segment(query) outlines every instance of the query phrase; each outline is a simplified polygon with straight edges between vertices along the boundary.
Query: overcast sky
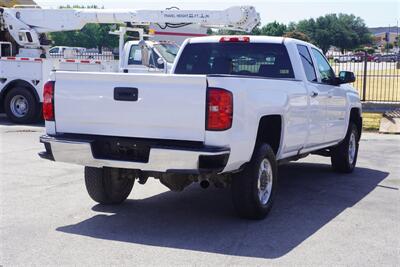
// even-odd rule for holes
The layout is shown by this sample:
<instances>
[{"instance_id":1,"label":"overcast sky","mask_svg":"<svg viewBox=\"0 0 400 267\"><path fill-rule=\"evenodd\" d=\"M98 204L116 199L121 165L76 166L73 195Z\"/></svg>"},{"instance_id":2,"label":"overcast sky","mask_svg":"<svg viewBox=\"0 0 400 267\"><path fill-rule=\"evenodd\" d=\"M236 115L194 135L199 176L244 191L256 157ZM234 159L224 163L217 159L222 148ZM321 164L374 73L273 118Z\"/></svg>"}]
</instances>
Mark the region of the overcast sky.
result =
<instances>
[{"instance_id":1,"label":"overcast sky","mask_svg":"<svg viewBox=\"0 0 400 267\"><path fill-rule=\"evenodd\" d=\"M388 25L395 26L400 19L400 1L396 0L377 0L373 1L369 0L338 0L334 1L330 0L285 0L281 1L275 0L210 0L206 1L192 0L177 0L173 1L169 0L147 0L143 1L127 0L49 0L34 0L40 5L44 7L56 7L69 4L90 5L95 4L101 7L110 8L152 9L163 9L172 6L176 6L182 9L223 9L229 6L246 4L255 6L261 16L263 25L274 20L280 22L287 23L313 17L313 18L330 13L350 13L363 18L369 27L388 26Z\"/></svg>"}]
</instances>

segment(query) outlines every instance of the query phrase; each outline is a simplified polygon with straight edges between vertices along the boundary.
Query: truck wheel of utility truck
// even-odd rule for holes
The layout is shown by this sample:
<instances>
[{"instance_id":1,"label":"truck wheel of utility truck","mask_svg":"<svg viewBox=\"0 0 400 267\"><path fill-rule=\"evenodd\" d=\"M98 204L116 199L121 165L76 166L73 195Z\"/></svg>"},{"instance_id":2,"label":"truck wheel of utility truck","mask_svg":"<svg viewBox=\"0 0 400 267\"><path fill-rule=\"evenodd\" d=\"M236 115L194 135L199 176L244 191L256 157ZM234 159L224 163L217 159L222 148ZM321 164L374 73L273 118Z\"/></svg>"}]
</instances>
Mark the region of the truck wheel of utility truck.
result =
<instances>
[{"instance_id":1,"label":"truck wheel of utility truck","mask_svg":"<svg viewBox=\"0 0 400 267\"><path fill-rule=\"evenodd\" d=\"M85 167L85 182L87 191L90 197L95 201L101 204L119 204L126 200L130 193L134 184L134 179L127 178L121 177L119 169L107 168L103 168Z\"/></svg>"},{"instance_id":2,"label":"truck wheel of utility truck","mask_svg":"<svg viewBox=\"0 0 400 267\"><path fill-rule=\"evenodd\" d=\"M356 126L353 122L350 122L348 130L345 139L338 145L332 148L331 149L331 159L332 167L335 171L345 173L350 173L354 170L356 163L358 154L359 144L359 134L358 130Z\"/></svg>"},{"instance_id":3,"label":"truck wheel of utility truck","mask_svg":"<svg viewBox=\"0 0 400 267\"><path fill-rule=\"evenodd\" d=\"M39 121L41 114L41 105L36 101L35 97L28 89L21 87L17 87L10 90L5 97L4 102L4 108L8 118L14 123L23 124L35 123L35 122Z\"/></svg>"},{"instance_id":4,"label":"truck wheel of utility truck","mask_svg":"<svg viewBox=\"0 0 400 267\"><path fill-rule=\"evenodd\" d=\"M276 192L277 184L277 162L273 151L270 145L264 143L256 146L254 153L251 160L241 172L233 175L232 180L232 195L235 208L239 216L248 219L264 219L271 209Z\"/></svg>"}]
</instances>

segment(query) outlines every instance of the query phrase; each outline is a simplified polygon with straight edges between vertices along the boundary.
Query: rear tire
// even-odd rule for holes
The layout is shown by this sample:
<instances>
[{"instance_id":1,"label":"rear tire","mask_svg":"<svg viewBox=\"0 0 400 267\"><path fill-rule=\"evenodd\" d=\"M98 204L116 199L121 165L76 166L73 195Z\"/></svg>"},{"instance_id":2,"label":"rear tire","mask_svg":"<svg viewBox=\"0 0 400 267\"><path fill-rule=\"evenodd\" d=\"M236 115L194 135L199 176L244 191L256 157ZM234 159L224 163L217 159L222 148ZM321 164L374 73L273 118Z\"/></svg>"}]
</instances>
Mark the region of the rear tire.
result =
<instances>
[{"instance_id":1,"label":"rear tire","mask_svg":"<svg viewBox=\"0 0 400 267\"><path fill-rule=\"evenodd\" d=\"M340 144L336 146L331 149L331 159L332 167L335 171L345 173L350 173L354 170L356 163L358 154L359 142L359 134L358 130L356 126L353 122L350 122L348 130L345 138Z\"/></svg>"},{"instance_id":2,"label":"rear tire","mask_svg":"<svg viewBox=\"0 0 400 267\"><path fill-rule=\"evenodd\" d=\"M34 123L39 121L41 116L41 105L36 100L35 96L27 89L23 87L12 88L7 94L4 100L4 109L7 116L12 122L20 124L25 124Z\"/></svg>"},{"instance_id":3,"label":"rear tire","mask_svg":"<svg viewBox=\"0 0 400 267\"><path fill-rule=\"evenodd\" d=\"M134 184L134 179L122 178L118 169L107 168L103 168L85 167L85 182L87 191L90 197L95 201L101 204L119 204L126 200L130 193Z\"/></svg>"},{"instance_id":4,"label":"rear tire","mask_svg":"<svg viewBox=\"0 0 400 267\"><path fill-rule=\"evenodd\" d=\"M274 152L268 144L259 144L256 147L252 158L243 171L232 176L232 193L233 203L239 216L248 219L264 219L271 210L277 187L277 164Z\"/></svg>"}]
</instances>

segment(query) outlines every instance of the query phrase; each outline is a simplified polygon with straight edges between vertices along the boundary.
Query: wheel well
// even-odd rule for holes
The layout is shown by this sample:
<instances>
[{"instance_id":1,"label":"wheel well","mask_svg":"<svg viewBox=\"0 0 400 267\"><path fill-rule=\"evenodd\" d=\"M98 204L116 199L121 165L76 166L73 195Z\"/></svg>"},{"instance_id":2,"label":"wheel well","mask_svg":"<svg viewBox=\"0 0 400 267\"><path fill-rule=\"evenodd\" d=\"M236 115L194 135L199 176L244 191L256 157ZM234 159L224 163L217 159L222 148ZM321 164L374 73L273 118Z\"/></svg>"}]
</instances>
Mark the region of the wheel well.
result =
<instances>
[{"instance_id":1,"label":"wheel well","mask_svg":"<svg viewBox=\"0 0 400 267\"><path fill-rule=\"evenodd\" d=\"M361 138L362 126L362 119L361 112L359 108L352 108L350 114L350 122L354 122L356 125L357 129L359 133L359 134L358 138L360 139Z\"/></svg>"},{"instance_id":2,"label":"wheel well","mask_svg":"<svg viewBox=\"0 0 400 267\"><path fill-rule=\"evenodd\" d=\"M257 135L257 143L268 143L274 151L275 155L278 153L281 139L282 125L282 119L280 115L269 115L261 118L259 123Z\"/></svg>"},{"instance_id":3,"label":"wheel well","mask_svg":"<svg viewBox=\"0 0 400 267\"><path fill-rule=\"evenodd\" d=\"M3 90L1 91L0 98L0 104L3 105L4 99L6 95L7 95L9 91L16 87L23 87L30 91L34 96L37 102L40 102L40 98L35 89L30 83L24 80L14 80L7 84Z\"/></svg>"}]
</instances>

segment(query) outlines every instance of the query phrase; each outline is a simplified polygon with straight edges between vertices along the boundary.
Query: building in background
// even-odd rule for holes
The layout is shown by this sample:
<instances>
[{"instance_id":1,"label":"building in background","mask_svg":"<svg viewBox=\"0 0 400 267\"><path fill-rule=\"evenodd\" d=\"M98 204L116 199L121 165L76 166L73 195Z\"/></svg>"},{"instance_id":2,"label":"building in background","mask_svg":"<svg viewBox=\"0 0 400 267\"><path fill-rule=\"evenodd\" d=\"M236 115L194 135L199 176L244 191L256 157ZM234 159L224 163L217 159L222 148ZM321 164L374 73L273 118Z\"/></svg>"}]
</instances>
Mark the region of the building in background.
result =
<instances>
[{"instance_id":1,"label":"building in background","mask_svg":"<svg viewBox=\"0 0 400 267\"><path fill-rule=\"evenodd\" d=\"M372 34L373 34L374 38L374 45L382 49L385 49L389 47L391 48L389 49L394 51L392 52L398 53L399 51L399 38L400 28L398 27L378 27L376 28L371 28L369 29Z\"/></svg>"}]
</instances>

